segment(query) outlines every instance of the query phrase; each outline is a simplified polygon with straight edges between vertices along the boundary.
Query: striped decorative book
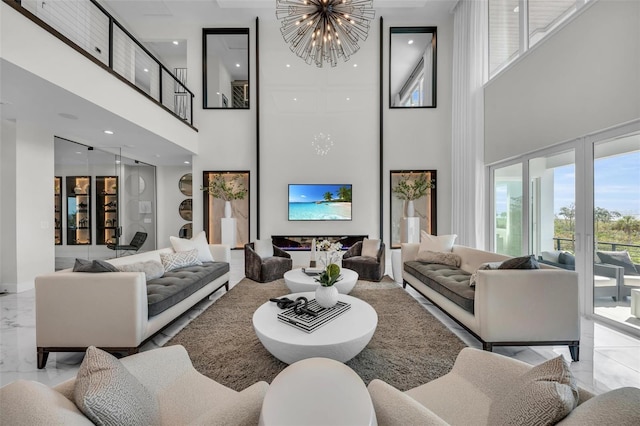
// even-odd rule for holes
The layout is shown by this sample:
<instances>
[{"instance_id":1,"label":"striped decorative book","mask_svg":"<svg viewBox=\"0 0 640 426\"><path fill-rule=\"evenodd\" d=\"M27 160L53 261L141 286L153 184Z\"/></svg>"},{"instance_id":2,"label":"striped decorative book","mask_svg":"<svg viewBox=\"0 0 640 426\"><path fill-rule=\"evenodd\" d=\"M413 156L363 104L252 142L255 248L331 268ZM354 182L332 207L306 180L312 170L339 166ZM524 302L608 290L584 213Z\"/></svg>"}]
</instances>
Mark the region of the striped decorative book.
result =
<instances>
[{"instance_id":1,"label":"striped decorative book","mask_svg":"<svg viewBox=\"0 0 640 426\"><path fill-rule=\"evenodd\" d=\"M296 314L294 308L290 308L278 314L278 320L308 333L312 332L336 318L351 308L351 304L339 301L334 307L328 308L323 308L317 303L315 299L310 299L306 308L319 314L315 317L308 314Z\"/></svg>"}]
</instances>

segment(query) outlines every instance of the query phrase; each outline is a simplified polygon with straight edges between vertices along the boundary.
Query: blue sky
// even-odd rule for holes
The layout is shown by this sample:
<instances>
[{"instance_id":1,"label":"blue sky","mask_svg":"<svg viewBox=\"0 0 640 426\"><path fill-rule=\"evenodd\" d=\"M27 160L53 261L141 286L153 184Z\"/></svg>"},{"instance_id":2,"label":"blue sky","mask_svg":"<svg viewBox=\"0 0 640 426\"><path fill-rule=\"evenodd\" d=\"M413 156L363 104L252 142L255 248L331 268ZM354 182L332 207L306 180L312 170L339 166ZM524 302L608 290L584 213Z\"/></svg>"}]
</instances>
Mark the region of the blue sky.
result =
<instances>
[{"instance_id":1,"label":"blue sky","mask_svg":"<svg viewBox=\"0 0 640 426\"><path fill-rule=\"evenodd\" d=\"M608 157L596 160L595 164L594 175L595 188L594 193L594 206L604 208L611 211L617 211L623 215L630 215L640 219L640 152L634 152L623 155ZM555 191L554 204L554 212L557 213L561 207L569 206L575 199L575 167L573 165L556 168L554 172Z\"/></svg>"},{"instance_id":2,"label":"blue sky","mask_svg":"<svg viewBox=\"0 0 640 426\"><path fill-rule=\"evenodd\" d=\"M337 191L344 186L350 187L352 185L336 184L310 184L308 185L292 184L289 187L289 202L310 202L324 200L324 194L327 192L331 192L334 198L337 198Z\"/></svg>"}]
</instances>

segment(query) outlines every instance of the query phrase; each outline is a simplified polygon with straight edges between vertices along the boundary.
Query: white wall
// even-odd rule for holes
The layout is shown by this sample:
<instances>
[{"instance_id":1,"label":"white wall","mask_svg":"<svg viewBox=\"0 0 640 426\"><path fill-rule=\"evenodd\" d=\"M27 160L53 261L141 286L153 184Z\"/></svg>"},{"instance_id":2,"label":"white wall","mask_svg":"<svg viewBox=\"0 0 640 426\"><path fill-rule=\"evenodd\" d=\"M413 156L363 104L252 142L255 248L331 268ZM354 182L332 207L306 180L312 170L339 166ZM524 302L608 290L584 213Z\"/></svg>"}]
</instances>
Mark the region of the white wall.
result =
<instances>
[{"instance_id":1,"label":"white wall","mask_svg":"<svg viewBox=\"0 0 640 426\"><path fill-rule=\"evenodd\" d=\"M52 193L53 171L53 135L36 124L22 121L15 123L2 121L2 237L0 241L2 258L1 281L0 290L15 292L32 288L35 276L54 270L54 232L53 219L54 203Z\"/></svg>"},{"instance_id":2,"label":"white wall","mask_svg":"<svg viewBox=\"0 0 640 426\"><path fill-rule=\"evenodd\" d=\"M492 163L574 138L640 117L640 1L601 0L596 2L568 25L537 46L518 62L490 82L485 89L485 163Z\"/></svg>"},{"instance_id":3,"label":"white wall","mask_svg":"<svg viewBox=\"0 0 640 426\"><path fill-rule=\"evenodd\" d=\"M189 197L181 193L179 189L178 183L181 177L187 173L191 173L191 167L173 167L165 166L156 168L158 188L157 205L162 207L159 210L157 227L158 231L158 248L171 247L169 236L178 236L181 227L189 222L180 217L178 209L181 202L186 199L191 198L201 198L201 194L199 190L193 195L196 197ZM194 191L200 187L193 187Z\"/></svg>"}]
</instances>

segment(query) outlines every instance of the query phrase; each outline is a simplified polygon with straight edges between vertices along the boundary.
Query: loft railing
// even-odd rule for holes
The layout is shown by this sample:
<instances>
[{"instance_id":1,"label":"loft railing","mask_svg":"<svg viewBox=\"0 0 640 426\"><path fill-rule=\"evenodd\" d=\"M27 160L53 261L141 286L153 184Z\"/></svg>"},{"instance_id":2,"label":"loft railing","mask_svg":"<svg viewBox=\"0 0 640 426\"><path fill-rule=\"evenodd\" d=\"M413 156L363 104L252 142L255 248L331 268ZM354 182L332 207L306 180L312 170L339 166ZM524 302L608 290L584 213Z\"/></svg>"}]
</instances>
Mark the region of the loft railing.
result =
<instances>
[{"instance_id":1,"label":"loft railing","mask_svg":"<svg viewBox=\"0 0 640 426\"><path fill-rule=\"evenodd\" d=\"M631 258L636 263L640 263L640 246L638 245L614 242L608 242L598 241L596 245L596 250L611 251L628 251ZM567 238L557 238L553 238L556 250L565 250L575 252L575 240Z\"/></svg>"},{"instance_id":2,"label":"loft railing","mask_svg":"<svg viewBox=\"0 0 640 426\"><path fill-rule=\"evenodd\" d=\"M2 0L31 20L85 56L166 109L170 113L193 127L193 101L194 95L184 84L185 72L180 72L182 81L162 63L99 4L95 0L73 1L12 0Z\"/></svg>"}]
</instances>

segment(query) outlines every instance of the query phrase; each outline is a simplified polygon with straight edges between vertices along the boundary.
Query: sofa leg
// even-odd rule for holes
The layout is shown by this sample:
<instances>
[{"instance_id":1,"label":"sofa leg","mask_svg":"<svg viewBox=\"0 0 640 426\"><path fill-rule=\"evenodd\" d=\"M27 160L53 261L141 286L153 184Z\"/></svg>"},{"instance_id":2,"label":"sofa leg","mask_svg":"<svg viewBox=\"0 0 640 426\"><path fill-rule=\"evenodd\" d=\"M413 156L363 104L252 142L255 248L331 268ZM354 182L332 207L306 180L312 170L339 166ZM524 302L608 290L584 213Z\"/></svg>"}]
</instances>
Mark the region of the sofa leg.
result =
<instances>
[{"instance_id":1,"label":"sofa leg","mask_svg":"<svg viewBox=\"0 0 640 426\"><path fill-rule=\"evenodd\" d=\"M229 290L229 282L227 281L224 285L226 291L228 292Z\"/></svg>"},{"instance_id":2,"label":"sofa leg","mask_svg":"<svg viewBox=\"0 0 640 426\"><path fill-rule=\"evenodd\" d=\"M569 349L572 360L572 361L576 362L579 361L579 344L575 344L577 345L569 345Z\"/></svg>"},{"instance_id":3,"label":"sofa leg","mask_svg":"<svg viewBox=\"0 0 640 426\"><path fill-rule=\"evenodd\" d=\"M42 347L38 347L37 350L37 368L40 369L44 369L46 365L49 354L49 351L45 350L46 349Z\"/></svg>"},{"instance_id":4,"label":"sofa leg","mask_svg":"<svg viewBox=\"0 0 640 426\"><path fill-rule=\"evenodd\" d=\"M492 343L487 342L483 342L483 350L487 351L492 352L493 347Z\"/></svg>"},{"instance_id":5,"label":"sofa leg","mask_svg":"<svg viewBox=\"0 0 640 426\"><path fill-rule=\"evenodd\" d=\"M403 281L403 288L407 289L406 288L407 283L404 279Z\"/></svg>"}]
</instances>

